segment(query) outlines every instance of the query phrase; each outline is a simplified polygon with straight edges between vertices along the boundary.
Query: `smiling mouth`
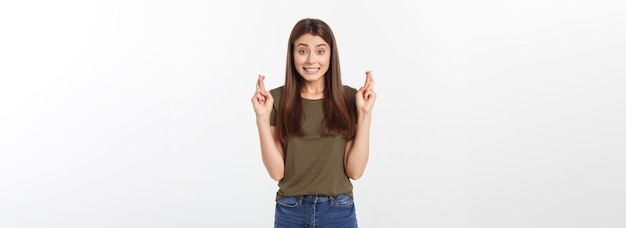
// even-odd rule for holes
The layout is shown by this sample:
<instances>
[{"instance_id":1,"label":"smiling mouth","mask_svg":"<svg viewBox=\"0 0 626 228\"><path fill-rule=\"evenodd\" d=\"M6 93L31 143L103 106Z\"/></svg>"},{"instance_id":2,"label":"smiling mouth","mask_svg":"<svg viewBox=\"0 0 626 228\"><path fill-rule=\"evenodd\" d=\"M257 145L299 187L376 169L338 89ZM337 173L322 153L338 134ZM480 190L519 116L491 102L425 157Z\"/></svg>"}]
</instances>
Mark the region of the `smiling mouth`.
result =
<instances>
[{"instance_id":1,"label":"smiling mouth","mask_svg":"<svg viewBox=\"0 0 626 228\"><path fill-rule=\"evenodd\" d=\"M314 73L320 70L322 68L318 67L309 68L307 67L303 67L303 68L305 72Z\"/></svg>"}]
</instances>

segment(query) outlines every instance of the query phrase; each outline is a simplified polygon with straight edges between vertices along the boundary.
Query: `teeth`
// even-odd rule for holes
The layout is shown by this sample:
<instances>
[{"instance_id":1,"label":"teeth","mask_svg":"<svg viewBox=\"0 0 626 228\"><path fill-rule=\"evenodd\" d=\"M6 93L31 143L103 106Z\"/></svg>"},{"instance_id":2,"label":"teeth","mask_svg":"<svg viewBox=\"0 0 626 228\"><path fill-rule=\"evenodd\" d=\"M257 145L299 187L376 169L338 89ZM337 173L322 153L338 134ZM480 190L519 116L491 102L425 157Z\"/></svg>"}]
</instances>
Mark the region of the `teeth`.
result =
<instances>
[{"instance_id":1,"label":"teeth","mask_svg":"<svg viewBox=\"0 0 626 228\"><path fill-rule=\"evenodd\" d=\"M319 68L303 68L307 71L315 71L321 69Z\"/></svg>"}]
</instances>

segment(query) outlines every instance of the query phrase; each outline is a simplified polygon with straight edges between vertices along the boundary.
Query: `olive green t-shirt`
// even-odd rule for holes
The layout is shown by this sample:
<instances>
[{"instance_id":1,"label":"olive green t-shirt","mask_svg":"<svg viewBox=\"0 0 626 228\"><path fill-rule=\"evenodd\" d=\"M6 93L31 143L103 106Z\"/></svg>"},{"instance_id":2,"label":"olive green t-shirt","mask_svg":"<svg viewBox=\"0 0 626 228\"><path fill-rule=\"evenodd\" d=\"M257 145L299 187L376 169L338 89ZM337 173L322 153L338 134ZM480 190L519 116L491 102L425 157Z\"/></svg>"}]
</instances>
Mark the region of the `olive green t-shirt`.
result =
<instances>
[{"instance_id":1,"label":"olive green t-shirt","mask_svg":"<svg viewBox=\"0 0 626 228\"><path fill-rule=\"evenodd\" d=\"M322 128L323 112L322 99L316 100L312 100L301 98L303 109L302 128L305 136L300 137L288 137L283 147L285 154L285 171L283 179L278 184L279 188L276 199L280 199L289 196L312 195L317 195L336 196L342 194L352 196L352 192L353 186L344 169L344 160L346 140L342 135L326 136L321 136ZM275 101L270 120L271 126L275 126L276 120L276 110L278 106L281 92L283 87L281 86L270 91ZM353 88L344 85L349 108L356 114L355 95L357 91Z\"/></svg>"}]
</instances>

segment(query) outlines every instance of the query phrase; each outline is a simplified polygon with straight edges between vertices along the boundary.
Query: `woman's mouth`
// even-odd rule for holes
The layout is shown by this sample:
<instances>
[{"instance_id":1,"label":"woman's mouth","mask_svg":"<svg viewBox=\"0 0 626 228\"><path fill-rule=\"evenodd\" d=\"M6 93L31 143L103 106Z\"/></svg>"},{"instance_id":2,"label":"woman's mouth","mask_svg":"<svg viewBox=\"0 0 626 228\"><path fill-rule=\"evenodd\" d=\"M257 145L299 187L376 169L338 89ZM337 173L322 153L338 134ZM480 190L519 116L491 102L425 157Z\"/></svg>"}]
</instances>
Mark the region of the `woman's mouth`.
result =
<instances>
[{"instance_id":1,"label":"woman's mouth","mask_svg":"<svg viewBox=\"0 0 626 228\"><path fill-rule=\"evenodd\" d=\"M317 73L320 69L320 67L303 67L304 71L307 73Z\"/></svg>"}]
</instances>

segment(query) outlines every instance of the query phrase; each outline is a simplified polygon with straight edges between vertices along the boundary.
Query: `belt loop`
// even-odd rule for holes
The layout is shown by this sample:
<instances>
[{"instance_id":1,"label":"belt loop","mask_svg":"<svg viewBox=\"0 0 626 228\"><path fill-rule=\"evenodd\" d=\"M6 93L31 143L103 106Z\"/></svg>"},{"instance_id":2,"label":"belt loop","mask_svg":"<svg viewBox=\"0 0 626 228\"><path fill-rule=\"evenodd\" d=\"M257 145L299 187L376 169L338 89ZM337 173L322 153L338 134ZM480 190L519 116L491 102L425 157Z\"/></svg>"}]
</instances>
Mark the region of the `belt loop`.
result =
<instances>
[{"instance_id":1,"label":"belt loop","mask_svg":"<svg viewBox=\"0 0 626 228\"><path fill-rule=\"evenodd\" d=\"M301 205L302 205L303 200L304 196L299 196L298 199L298 204Z\"/></svg>"},{"instance_id":2,"label":"belt loop","mask_svg":"<svg viewBox=\"0 0 626 228\"><path fill-rule=\"evenodd\" d=\"M335 197L333 196L329 196L330 205L334 205L335 203Z\"/></svg>"}]
</instances>

